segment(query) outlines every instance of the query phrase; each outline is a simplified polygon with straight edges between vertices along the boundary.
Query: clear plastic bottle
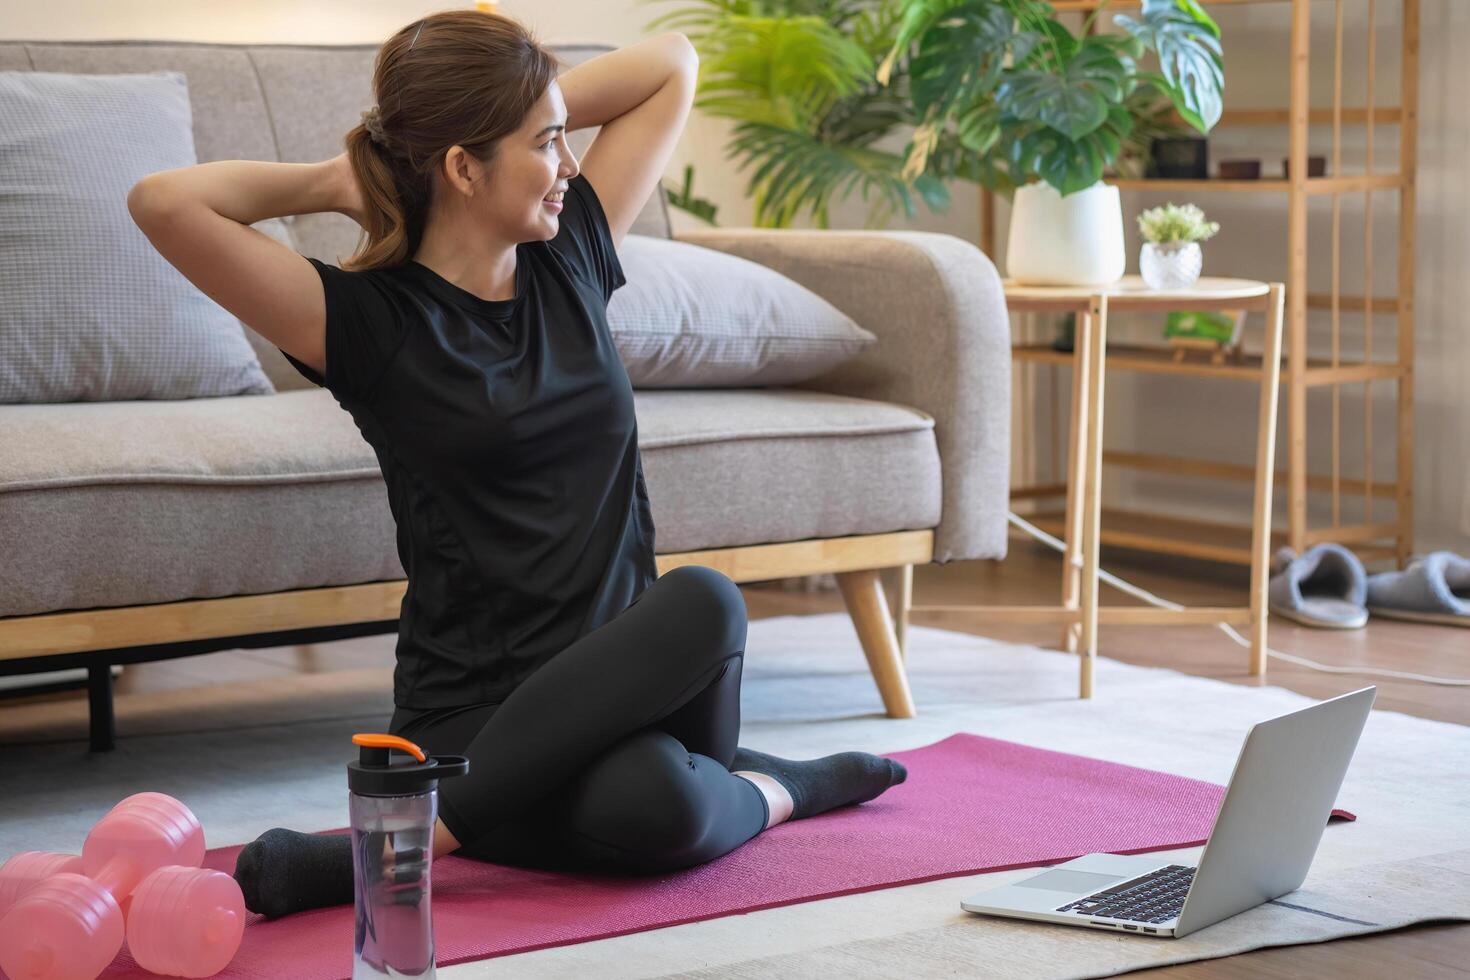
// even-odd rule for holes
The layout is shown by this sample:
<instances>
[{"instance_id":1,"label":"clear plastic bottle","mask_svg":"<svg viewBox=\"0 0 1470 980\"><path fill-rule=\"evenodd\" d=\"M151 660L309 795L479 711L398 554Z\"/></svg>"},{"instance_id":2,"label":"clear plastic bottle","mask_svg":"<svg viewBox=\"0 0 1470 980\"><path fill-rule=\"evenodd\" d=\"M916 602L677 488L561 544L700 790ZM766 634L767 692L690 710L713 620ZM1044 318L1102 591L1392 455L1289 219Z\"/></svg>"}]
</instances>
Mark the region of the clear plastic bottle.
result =
<instances>
[{"instance_id":1,"label":"clear plastic bottle","mask_svg":"<svg viewBox=\"0 0 1470 980\"><path fill-rule=\"evenodd\" d=\"M358 760L348 764L350 820L354 853L355 917L353 980L409 977L423 979L436 977L431 909L432 834L437 817L437 780L466 773L469 761L462 756L427 756L418 746L400 737L383 734L356 734L352 741L361 747ZM392 762L390 751L404 752L413 758Z\"/></svg>"}]
</instances>

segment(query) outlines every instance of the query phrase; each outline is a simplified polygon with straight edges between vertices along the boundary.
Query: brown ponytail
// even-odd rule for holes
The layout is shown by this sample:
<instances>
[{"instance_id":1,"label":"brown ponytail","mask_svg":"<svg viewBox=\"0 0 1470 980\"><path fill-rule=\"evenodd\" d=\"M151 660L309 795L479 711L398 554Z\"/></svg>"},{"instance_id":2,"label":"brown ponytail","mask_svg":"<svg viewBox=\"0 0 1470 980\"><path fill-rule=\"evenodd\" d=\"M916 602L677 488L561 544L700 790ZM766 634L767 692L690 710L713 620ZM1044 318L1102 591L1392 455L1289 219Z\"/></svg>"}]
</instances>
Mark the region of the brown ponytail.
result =
<instances>
[{"instance_id":1,"label":"brown ponytail","mask_svg":"<svg viewBox=\"0 0 1470 980\"><path fill-rule=\"evenodd\" d=\"M428 214L435 171L449 148L457 144L488 164L501 138L517 130L558 72L559 62L518 22L503 15L472 10L450 10L436 13L403 27L382 45L375 60L373 86L378 103L345 137L345 148L365 201L365 238L341 268L352 271L407 263L417 249Z\"/></svg>"}]
</instances>

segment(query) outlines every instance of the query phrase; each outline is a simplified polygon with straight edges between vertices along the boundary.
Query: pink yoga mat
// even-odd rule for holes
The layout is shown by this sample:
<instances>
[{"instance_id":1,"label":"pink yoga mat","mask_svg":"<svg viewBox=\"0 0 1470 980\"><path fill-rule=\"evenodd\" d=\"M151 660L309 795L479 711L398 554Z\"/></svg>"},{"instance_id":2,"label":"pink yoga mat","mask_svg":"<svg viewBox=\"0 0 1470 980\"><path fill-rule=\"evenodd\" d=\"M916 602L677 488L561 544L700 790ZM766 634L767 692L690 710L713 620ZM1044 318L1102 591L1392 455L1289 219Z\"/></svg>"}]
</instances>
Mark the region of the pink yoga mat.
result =
<instances>
[{"instance_id":1,"label":"pink yoga mat","mask_svg":"<svg viewBox=\"0 0 1470 980\"><path fill-rule=\"evenodd\" d=\"M960 732L929 746L887 754L909 768L908 780L871 802L772 827L721 859L676 873L635 877L528 870L449 856L434 862L432 895L437 963L441 966L934 879L1061 862L1091 852L1138 853L1204 843L1225 790L1211 783ZM346 905L269 920L251 913L241 948L219 978L348 980L354 929L352 906ZM232 873L240 845L208 851L204 865ZM124 951L103 977L151 977Z\"/></svg>"}]
</instances>

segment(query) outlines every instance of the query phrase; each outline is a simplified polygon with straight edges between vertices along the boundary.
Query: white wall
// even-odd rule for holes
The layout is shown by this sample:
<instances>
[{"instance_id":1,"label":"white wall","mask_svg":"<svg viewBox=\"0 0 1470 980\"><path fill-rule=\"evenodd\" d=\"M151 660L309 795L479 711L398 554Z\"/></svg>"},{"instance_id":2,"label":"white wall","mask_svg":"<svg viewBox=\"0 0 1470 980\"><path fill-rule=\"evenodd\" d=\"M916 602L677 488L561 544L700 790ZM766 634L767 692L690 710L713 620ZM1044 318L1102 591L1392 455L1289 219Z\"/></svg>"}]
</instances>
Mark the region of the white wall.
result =
<instances>
[{"instance_id":1,"label":"white wall","mask_svg":"<svg viewBox=\"0 0 1470 980\"><path fill-rule=\"evenodd\" d=\"M1461 0L1423 0L1417 286L1416 544L1420 552L1443 546L1470 553L1470 385L1470 331L1460 318L1470 306L1470 179L1470 127L1462 96L1470 87L1470 5ZM51 0L45 3L0 3L0 39L180 39L242 43L362 43L380 40L407 22L447 5L406 0L260 0L231 4L166 0ZM1110 378L1109 435L1110 445L1250 462L1254 401L1248 389L1221 382L1116 374ZM1287 8L1285 4L1214 8L1226 36L1227 107L1284 106ZM1194 197L1223 227L1206 248L1206 270L1214 274L1285 278L1286 227L1282 197L1201 193ZM542 42L596 40L625 45L645 35L644 24L679 4L613 0L504 0L498 9L525 22ZM721 225L749 225L752 211L743 193L747 176L722 156L727 123L694 114L668 171L672 179L694 164L696 192L718 204ZM1244 513L1244 486L1184 485L1114 472L1112 488L1133 506L1236 518ZM1211 157L1256 156L1273 176L1287 147L1284 128L1222 129L1212 140ZM971 185L956 185L950 210L938 216L921 209L915 220L892 225L944 232L978 242L978 195ZM1378 193L1375 214L1375 295L1393 294L1395 197ZM1378 102L1393 105L1397 96L1397 3L1379 3ZM1362 251L1361 196L1343 200L1342 291L1361 293ZM1380 480L1393 480L1393 387L1376 383L1375 469ZM1320 105L1331 95L1331 4L1314 4L1314 97ZM1311 289L1327 290L1330 205L1320 200L1311 209ZM1362 388L1343 389L1344 467L1356 474L1361 454ZM1362 93L1363 3L1346 4L1355 17L1347 33L1348 92ZM1313 467L1327 467L1330 402L1319 393L1309 403ZM1138 210L1165 200L1159 192L1128 192L1123 196L1131 255L1138 249L1132 219ZM1381 169L1396 159L1396 129L1381 126L1374 160ZM832 208L834 227L861 226L864 209L860 201ZM1361 350L1360 318L1344 317L1344 351ZM1116 335L1154 337L1157 323L1119 324ZM1361 155L1346 149L1361 130L1346 128L1344 170L1360 165ZM1393 319L1385 318L1377 329L1380 350L1388 353ZM1315 130L1312 152L1326 152L1330 128Z\"/></svg>"}]
</instances>

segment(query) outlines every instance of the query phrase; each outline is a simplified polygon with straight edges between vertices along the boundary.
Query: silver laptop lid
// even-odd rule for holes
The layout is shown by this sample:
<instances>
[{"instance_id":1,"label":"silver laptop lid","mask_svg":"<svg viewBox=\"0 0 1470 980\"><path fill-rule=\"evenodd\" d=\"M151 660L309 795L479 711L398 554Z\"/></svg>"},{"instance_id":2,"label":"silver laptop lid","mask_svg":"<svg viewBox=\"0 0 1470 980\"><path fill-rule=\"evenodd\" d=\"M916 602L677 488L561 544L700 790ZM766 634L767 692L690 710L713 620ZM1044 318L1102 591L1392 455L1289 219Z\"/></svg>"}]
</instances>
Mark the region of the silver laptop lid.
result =
<instances>
[{"instance_id":1,"label":"silver laptop lid","mask_svg":"<svg viewBox=\"0 0 1470 980\"><path fill-rule=\"evenodd\" d=\"M1321 838L1377 690L1371 686L1256 724L1247 735L1174 933L1181 936L1292 891L1302 884Z\"/></svg>"}]
</instances>

